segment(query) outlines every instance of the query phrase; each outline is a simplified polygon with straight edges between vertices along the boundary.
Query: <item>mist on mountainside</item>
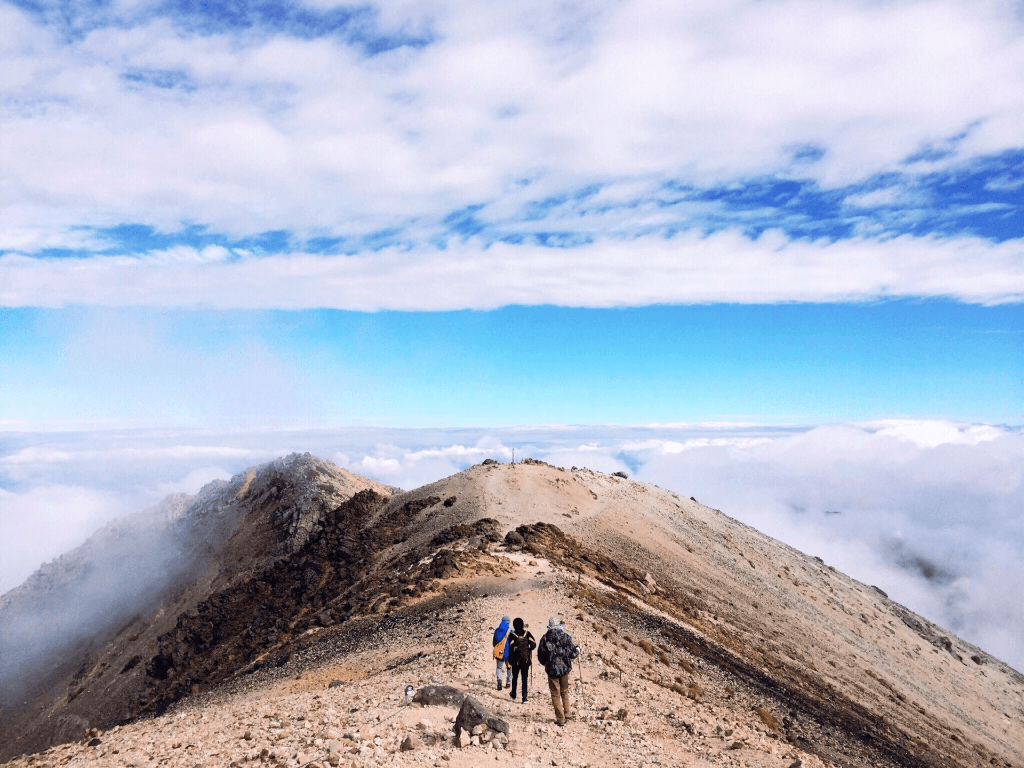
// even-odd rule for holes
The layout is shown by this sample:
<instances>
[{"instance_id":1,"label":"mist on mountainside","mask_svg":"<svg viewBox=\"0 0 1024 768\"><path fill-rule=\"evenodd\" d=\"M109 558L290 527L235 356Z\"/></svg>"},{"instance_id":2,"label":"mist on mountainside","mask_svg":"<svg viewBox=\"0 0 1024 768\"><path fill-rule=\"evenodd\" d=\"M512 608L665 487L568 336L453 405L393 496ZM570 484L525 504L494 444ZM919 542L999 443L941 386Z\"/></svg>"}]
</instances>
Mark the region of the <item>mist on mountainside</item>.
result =
<instances>
[{"instance_id":1,"label":"mist on mountainside","mask_svg":"<svg viewBox=\"0 0 1024 768\"><path fill-rule=\"evenodd\" d=\"M196 498L176 493L154 507L108 523L77 548L42 566L24 584L0 597L0 709L6 714L26 703L22 698L26 690L38 688L59 672L69 658L83 658L103 645L108 637L141 618L200 567L202 554L212 543L193 538L194 529L175 524L189 504L214 496L227 484L217 480L203 488Z\"/></svg>"}]
</instances>

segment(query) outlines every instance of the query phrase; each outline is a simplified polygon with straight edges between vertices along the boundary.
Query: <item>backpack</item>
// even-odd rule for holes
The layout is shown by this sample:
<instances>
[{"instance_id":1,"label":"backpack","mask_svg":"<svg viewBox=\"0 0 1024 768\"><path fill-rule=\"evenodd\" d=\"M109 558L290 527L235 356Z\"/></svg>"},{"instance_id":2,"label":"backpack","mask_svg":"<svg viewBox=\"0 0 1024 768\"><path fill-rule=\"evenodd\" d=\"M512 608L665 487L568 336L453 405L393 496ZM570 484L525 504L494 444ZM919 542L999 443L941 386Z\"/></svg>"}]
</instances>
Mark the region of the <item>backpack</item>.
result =
<instances>
[{"instance_id":1,"label":"backpack","mask_svg":"<svg viewBox=\"0 0 1024 768\"><path fill-rule=\"evenodd\" d=\"M504 637L493 646L493 654L495 659L503 659L505 655L505 651L511 632L511 628L509 628Z\"/></svg>"},{"instance_id":2,"label":"backpack","mask_svg":"<svg viewBox=\"0 0 1024 768\"><path fill-rule=\"evenodd\" d=\"M514 655L518 661L518 666L526 666L532 664L531 653L531 642L532 638L529 632L524 632L524 635L512 634L512 642L511 655Z\"/></svg>"},{"instance_id":3,"label":"backpack","mask_svg":"<svg viewBox=\"0 0 1024 768\"><path fill-rule=\"evenodd\" d=\"M549 629L541 640L537 659L544 664L545 672L549 677L558 678L570 674L572 669L571 661L579 656L579 649L574 644L570 636L564 630L556 629Z\"/></svg>"}]
</instances>

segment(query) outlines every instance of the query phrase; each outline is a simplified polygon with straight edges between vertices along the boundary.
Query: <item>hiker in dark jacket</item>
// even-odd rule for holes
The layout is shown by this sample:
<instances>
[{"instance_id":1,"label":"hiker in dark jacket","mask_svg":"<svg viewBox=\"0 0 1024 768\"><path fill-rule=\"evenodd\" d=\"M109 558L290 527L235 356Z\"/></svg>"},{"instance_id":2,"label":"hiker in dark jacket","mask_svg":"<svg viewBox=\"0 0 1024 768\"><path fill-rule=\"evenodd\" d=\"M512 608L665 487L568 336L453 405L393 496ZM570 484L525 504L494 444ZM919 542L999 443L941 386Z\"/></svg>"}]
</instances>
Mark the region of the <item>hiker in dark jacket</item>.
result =
<instances>
[{"instance_id":1,"label":"hiker in dark jacket","mask_svg":"<svg viewBox=\"0 0 1024 768\"><path fill-rule=\"evenodd\" d=\"M493 653L496 663L497 690L503 690L502 680L505 676L505 685L511 685L512 669L509 660L509 644L512 627L510 616L502 616L502 621L495 630L492 643L493 647Z\"/></svg>"},{"instance_id":2,"label":"hiker in dark jacket","mask_svg":"<svg viewBox=\"0 0 1024 768\"><path fill-rule=\"evenodd\" d=\"M516 618L513 622L513 630L510 643L509 654L512 670L512 679L510 697L513 701L516 697L517 683L521 676L522 702L526 704L528 695L528 678L532 661L532 651L537 647L535 639L532 634L526 628L522 618Z\"/></svg>"},{"instance_id":3,"label":"hiker in dark jacket","mask_svg":"<svg viewBox=\"0 0 1024 768\"><path fill-rule=\"evenodd\" d=\"M572 668L571 661L579 656L579 649L573 642L572 638L562 627L558 617L552 616L548 623L548 630L538 643L537 660L544 665L546 673L557 725L564 726L567 718L571 717L569 697L569 679Z\"/></svg>"}]
</instances>

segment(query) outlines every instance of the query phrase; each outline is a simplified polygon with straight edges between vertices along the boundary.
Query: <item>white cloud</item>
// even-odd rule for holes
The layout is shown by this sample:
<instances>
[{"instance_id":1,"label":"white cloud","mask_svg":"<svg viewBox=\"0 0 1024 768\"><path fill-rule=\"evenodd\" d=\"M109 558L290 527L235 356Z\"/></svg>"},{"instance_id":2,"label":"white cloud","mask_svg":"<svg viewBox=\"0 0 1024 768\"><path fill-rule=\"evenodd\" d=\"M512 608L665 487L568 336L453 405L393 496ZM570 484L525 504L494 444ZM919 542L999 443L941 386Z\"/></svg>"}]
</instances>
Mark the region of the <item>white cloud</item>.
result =
<instances>
[{"instance_id":1,"label":"white cloud","mask_svg":"<svg viewBox=\"0 0 1024 768\"><path fill-rule=\"evenodd\" d=\"M218 467L200 467L191 471L184 477L177 481L157 484L156 493L163 497L175 493L195 494L206 484L215 480L229 480L233 473Z\"/></svg>"},{"instance_id":2,"label":"white cloud","mask_svg":"<svg viewBox=\"0 0 1024 768\"><path fill-rule=\"evenodd\" d=\"M35 486L23 492L0 492L0 595L18 585L44 562L79 545L100 526L114 517L134 510L125 507L123 499L109 492L86 487L54 484Z\"/></svg>"},{"instance_id":3,"label":"white cloud","mask_svg":"<svg viewBox=\"0 0 1024 768\"><path fill-rule=\"evenodd\" d=\"M0 514L4 589L22 579L29 570L76 544L112 514L142 509L172 490L193 491L207 481L293 451L310 451L367 476L411 490L491 457L504 461L532 456L560 466L584 466L604 472L620 471L703 502L889 593L893 598L1019 668L1024 667L1024 644L1018 630L1024 622L1019 596L1024 585L1024 432L1018 428L924 420L890 420L803 428L684 424L635 427L543 427L496 429L358 429L294 431L146 431L18 435L19 443L0 448Z\"/></svg>"},{"instance_id":4,"label":"white cloud","mask_svg":"<svg viewBox=\"0 0 1024 768\"><path fill-rule=\"evenodd\" d=\"M968 425L938 420L888 420L865 423L866 427L877 427L877 435L891 436L912 442L920 448L933 448L947 444L960 444L975 445L982 442L998 439L1005 434L1004 430L990 425Z\"/></svg>"},{"instance_id":5,"label":"white cloud","mask_svg":"<svg viewBox=\"0 0 1024 768\"><path fill-rule=\"evenodd\" d=\"M906 422L887 425L839 425L820 427L795 435L740 445L714 445L680 454L670 442L638 454L638 477L696 498L829 563L863 581L879 585L894 598L1016 666L1024 665L1024 642L1005 628L1022 625L1024 614L1017 599L1024 556L1022 531L1024 498L1024 435L1020 430L942 422Z\"/></svg>"},{"instance_id":6,"label":"white cloud","mask_svg":"<svg viewBox=\"0 0 1024 768\"><path fill-rule=\"evenodd\" d=\"M889 206L906 201L907 191L895 186L893 187L887 187L861 194L849 196L844 199L844 204L868 208L879 206Z\"/></svg>"},{"instance_id":7,"label":"white cloud","mask_svg":"<svg viewBox=\"0 0 1024 768\"><path fill-rule=\"evenodd\" d=\"M487 458L505 461L511 460L513 449L490 437L482 437L473 445L451 444L439 447L412 449L395 445L385 444L374 446L372 453L346 463L350 470L405 489L412 489L458 472ZM344 454L337 454L334 460L339 461L348 457Z\"/></svg>"},{"instance_id":8,"label":"white cloud","mask_svg":"<svg viewBox=\"0 0 1024 768\"><path fill-rule=\"evenodd\" d=\"M451 241L444 250L389 250L349 257L305 255L250 257L228 262L207 262L203 259L98 257L86 260L32 259L16 255L0 256L0 305L61 307L78 303L129 306L297 309L319 307L359 310L412 310L487 309L509 304L611 307L674 303L807 301L826 302L867 300L879 296L951 297L966 302L987 304L1024 301L1024 241L996 243L973 237L944 239L906 235L881 242L866 239L809 242L788 240L779 232L766 232L754 241L732 230L704 236L691 231L669 238L650 236L634 240L602 241L570 249Z\"/></svg>"},{"instance_id":9,"label":"white cloud","mask_svg":"<svg viewBox=\"0 0 1024 768\"><path fill-rule=\"evenodd\" d=\"M944 162L1018 147L1024 127L1024 34L1015 3L1005 0L876 3L859 0L824 5L804 0L702 4L635 1L587 5L442 3L388 5L381 15L389 29L432 29L434 42L421 50L399 49L373 58L333 39L182 34L167 19L97 29L70 43L55 29L41 28L11 4L0 7L0 25L8 32L0 49L0 164L5 168L0 194L1 247L20 249L83 241L80 227L139 222L170 229L195 221L234 235L280 229L309 233L357 234L397 225L428 228L451 209L517 195L526 179L534 196L595 182L655 184L670 178L705 185L791 169L793 147L812 145L826 150L821 160L801 166L801 176L834 186L895 169L907 155L973 128ZM131 85L120 76L139 69L184 72L189 89Z\"/></svg>"}]
</instances>

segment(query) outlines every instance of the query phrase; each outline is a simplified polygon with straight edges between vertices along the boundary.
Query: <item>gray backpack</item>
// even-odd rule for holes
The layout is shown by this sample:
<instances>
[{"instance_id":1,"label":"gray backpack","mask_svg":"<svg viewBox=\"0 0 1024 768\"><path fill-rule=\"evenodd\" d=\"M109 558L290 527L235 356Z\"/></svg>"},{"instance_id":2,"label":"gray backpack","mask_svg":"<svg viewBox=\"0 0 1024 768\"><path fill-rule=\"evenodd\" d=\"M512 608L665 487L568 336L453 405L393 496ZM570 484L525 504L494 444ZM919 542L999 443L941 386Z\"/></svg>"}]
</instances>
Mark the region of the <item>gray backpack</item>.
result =
<instances>
[{"instance_id":1,"label":"gray backpack","mask_svg":"<svg viewBox=\"0 0 1024 768\"><path fill-rule=\"evenodd\" d=\"M538 650L538 659L544 666L546 674L550 677L559 678L571 673L572 669L571 661L579 656L579 649L573 642L571 637L564 630L556 629L549 629L541 639Z\"/></svg>"}]
</instances>

